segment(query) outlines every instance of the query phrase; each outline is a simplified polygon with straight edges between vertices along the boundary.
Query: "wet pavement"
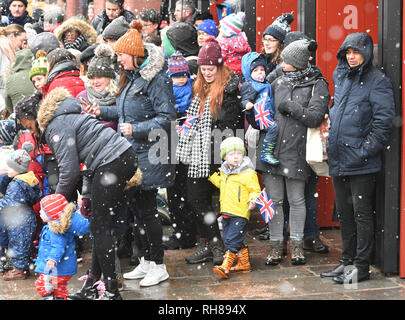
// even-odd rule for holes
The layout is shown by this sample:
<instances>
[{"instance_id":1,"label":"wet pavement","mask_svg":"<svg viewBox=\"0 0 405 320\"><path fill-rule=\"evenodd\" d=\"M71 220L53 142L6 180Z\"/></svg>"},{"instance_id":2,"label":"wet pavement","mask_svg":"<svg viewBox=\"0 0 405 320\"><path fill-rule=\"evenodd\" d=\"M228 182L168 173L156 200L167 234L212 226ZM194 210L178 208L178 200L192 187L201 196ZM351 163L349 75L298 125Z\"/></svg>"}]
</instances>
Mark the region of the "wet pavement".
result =
<instances>
[{"instance_id":1,"label":"wet pavement","mask_svg":"<svg viewBox=\"0 0 405 320\"><path fill-rule=\"evenodd\" d=\"M184 258L195 251L194 249L174 250L165 251L165 262L170 278L156 286L141 288L139 284L140 280L125 280L121 294L124 300L229 300L317 300L405 300L405 281L397 275L385 275L377 269L372 267L371 280L351 285L336 285L332 280L319 278L320 272L332 269L336 265L341 253L339 228L321 230L321 238L330 248L330 253L324 254L306 253L307 264L302 266L294 266L290 264L288 252L282 263L277 266L266 266L264 262L268 252L268 241L261 241L252 235L253 230L263 225L261 220L252 220L249 224L249 231L246 242L249 247L250 258L253 269L251 273L232 275L227 281L212 272L212 263L207 263L191 265L186 263ZM0 278L0 300L41 300L35 289L36 276L32 273L28 280L10 281L5 281ZM88 268L91 260L90 253L87 249L83 256L83 262L79 264L79 269L77 275L73 276L68 286L69 292L75 292L81 288L82 282L77 279L84 274ZM135 267L129 266L129 259L121 259L121 265L123 272L131 271ZM166 225L165 230L166 235L170 230Z\"/></svg>"}]
</instances>

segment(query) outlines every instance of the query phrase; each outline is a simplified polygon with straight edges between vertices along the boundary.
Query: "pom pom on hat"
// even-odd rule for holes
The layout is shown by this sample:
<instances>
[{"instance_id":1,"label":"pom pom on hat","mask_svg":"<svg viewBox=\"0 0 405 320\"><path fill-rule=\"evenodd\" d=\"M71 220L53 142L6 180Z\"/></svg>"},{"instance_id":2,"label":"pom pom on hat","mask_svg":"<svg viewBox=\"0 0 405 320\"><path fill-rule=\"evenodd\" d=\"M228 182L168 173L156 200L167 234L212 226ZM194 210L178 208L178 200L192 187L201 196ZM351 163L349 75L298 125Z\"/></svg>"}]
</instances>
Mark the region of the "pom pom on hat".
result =
<instances>
[{"instance_id":1,"label":"pom pom on hat","mask_svg":"<svg viewBox=\"0 0 405 320\"><path fill-rule=\"evenodd\" d=\"M198 65L222 65L224 61L222 55L220 46L218 42L215 38L210 36L205 39L205 43L203 47L201 49L198 55L198 59L197 61Z\"/></svg>"},{"instance_id":2,"label":"pom pom on hat","mask_svg":"<svg viewBox=\"0 0 405 320\"><path fill-rule=\"evenodd\" d=\"M36 53L36 58L37 59L33 60L31 69L29 73L29 75L30 81L34 76L39 75L46 75L48 70L47 55L45 51L40 49Z\"/></svg>"},{"instance_id":3,"label":"pom pom on hat","mask_svg":"<svg viewBox=\"0 0 405 320\"><path fill-rule=\"evenodd\" d=\"M237 137L229 137L222 141L220 145L221 155L222 160L228 152L238 150L236 151L240 151L244 153L245 156L246 152L243 140Z\"/></svg>"},{"instance_id":4,"label":"pom pom on hat","mask_svg":"<svg viewBox=\"0 0 405 320\"><path fill-rule=\"evenodd\" d=\"M168 63L168 72L169 76L173 77L184 76L190 76L189 66L188 66L187 62L183 56L178 50L176 53L175 53L169 58Z\"/></svg>"},{"instance_id":5,"label":"pom pom on hat","mask_svg":"<svg viewBox=\"0 0 405 320\"><path fill-rule=\"evenodd\" d=\"M134 56L141 57L145 57L145 52L141 32L143 26L141 22L137 20L133 20L130 25L130 29L121 37L118 40L115 44L114 47L115 52L119 52L128 54Z\"/></svg>"},{"instance_id":6,"label":"pom pom on hat","mask_svg":"<svg viewBox=\"0 0 405 320\"><path fill-rule=\"evenodd\" d=\"M34 148L32 144L32 143L28 142L28 141L23 144L22 149L15 150L14 152L10 154L9 158L6 161L7 166L19 173L26 173L28 170L31 161L31 157L29 154Z\"/></svg>"},{"instance_id":7,"label":"pom pom on hat","mask_svg":"<svg viewBox=\"0 0 405 320\"><path fill-rule=\"evenodd\" d=\"M62 213L64 208L68 205L68 201L66 199L62 194L52 194L43 198L40 202L41 209L46 215L50 220L58 220L60 217Z\"/></svg>"},{"instance_id":8,"label":"pom pom on hat","mask_svg":"<svg viewBox=\"0 0 405 320\"><path fill-rule=\"evenodd\" d=\"M116 75L113 64L113 60L114 52L110 46L102 43L94 49L94 57L92 58L88 67L88 72L87 77L90 79L94 77L105 77L115 79Z\"/></svg>"},{"instance_id":9,"label":"pom pom on hat","mask_svg":"<svg viewBox=\"0 0 405 320\"><path fill-rule=\"evenodd\" d=\"M281 42L284 42L285 37L287 33L291 31L291 24L294 20L294 17L292 13L285 13L280 16L269 26L268 26L263 34L263 36L267 35L271 35L272 36Z\"/></svg>"}]
</instances>

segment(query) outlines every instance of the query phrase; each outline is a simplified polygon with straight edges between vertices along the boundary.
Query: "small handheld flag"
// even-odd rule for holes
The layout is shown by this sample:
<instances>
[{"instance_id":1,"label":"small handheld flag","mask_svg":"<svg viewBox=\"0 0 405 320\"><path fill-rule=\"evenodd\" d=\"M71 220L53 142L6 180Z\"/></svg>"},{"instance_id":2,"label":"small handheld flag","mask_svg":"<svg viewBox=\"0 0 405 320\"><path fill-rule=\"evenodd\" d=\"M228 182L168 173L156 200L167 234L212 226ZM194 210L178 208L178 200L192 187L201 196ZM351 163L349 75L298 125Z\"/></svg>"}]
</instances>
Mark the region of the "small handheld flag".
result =
<instances>
[{"instance_id":1,"label":"small handheld flag","mask_svg":"<svg viewBox=\"0 0 405 320\"><path fill-rule=\"evenodd\" d=\"M187 116L185 120L182 125L178 125L176 126L176 130L178 134L180 137L186 134L186 133L192 126L196 121L198 118L198 116L194 116L188 115Z\"/></svg>"},{"instance_id":2,"label":"small handheld flag","mask_svg":"<svg viewBox=\"0 0 405 320\"><path fill-rule=\"evenodd\" d=\"M275 213L274 205L272 200L265 189L263 189L259 196L256 198L255 203L257 205L264 220L267 223L274 217Z\"/></svg>"},{"instance_id":3,"label":"small handheld flag","mask_svg":"<svg viewBox=\"0 0 405 320\"><path fill-rule=\"evenodd\" d=\"M265 98L254 104L255 116L255 120L260 127L261 131L262 130L269 127L273 125L273 121L271 120L271 116L270 111L265 109L265 104L266 100Z\"/></svg>"}]
</instances>

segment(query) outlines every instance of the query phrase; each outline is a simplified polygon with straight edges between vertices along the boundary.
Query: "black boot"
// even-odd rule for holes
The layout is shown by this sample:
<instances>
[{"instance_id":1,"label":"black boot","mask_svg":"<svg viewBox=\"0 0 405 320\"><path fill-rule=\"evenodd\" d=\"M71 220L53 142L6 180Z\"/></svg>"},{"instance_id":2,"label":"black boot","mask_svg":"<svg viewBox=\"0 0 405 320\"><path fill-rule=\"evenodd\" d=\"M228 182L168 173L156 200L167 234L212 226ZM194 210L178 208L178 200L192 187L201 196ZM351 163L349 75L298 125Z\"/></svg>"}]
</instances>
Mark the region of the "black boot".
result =
<instances>
[{"instance_id":1,"label":"black boot","mask_svg":"<svg viewBox=\"0 0 405 320\"><path fill-rule=\"evenodd\" d=\"M349 267L347 271L346 269L345 272L338 276L332 278L332 279L335 283L342 284L350 284L359 282L370 279L370 275L369 271L365 270L361 270L354 266L350 267L352 268Z\"/></svg>"},{"instance_id":2,"label":"black boot","mask_svg":"<svg viewBox=\"0 0 405 320\"><path fill-rule=\"evenodd\" d=\"M69 294L67 297L68 300L94 300L98 298L98 291L94 286L94 285L98 280L98 278L95 278L88 274L87 278L81 290L73 294Z\"/></svg>"},{"instance_id":3,"label":"black boot","mask_svg":"<svg viewBox=\"0 0 405 320\"><path fill-rule=\"evenodd\" d=\"M187 263L192 264L202 263L205 262L212 261L213 257L213 255L211 251L204 238L200 238L200 239L197 245L196 251L191 255L186 257L185 259ZM220 265L223 262L221 261Z\"/></svg>"},{"instance_id":4,"label":"black boot","mask_svg":"<svg viewBox=\"0 0 405 320\"><path fill-rule=\"evenodd\" d=\"M224 249L223 244L221 240L218 240L214 241L214 240L209 242L208 246L212 252L213 262L214 265L221 265L223 261L224 257Z\"/></svg>"},{"instance_id":5,"label":"black boot","mask_svg":"<svg viewBox=\"0 0 405 320\"><path fill-rule=\"evenodd\" d=\"M345 263L342 259L339 259L340 264L333 269L333 270L327 272L323 272L319 275L322 277L337 277L343 275L346 266L354 264L353 263L353 261L349 260L349 261Z\"/></svg>"},{"instance_id":6,"label":"black boot","mask_svg":"<svg viewBox=\"0 0 405 320\"><path fill-rule=\"evenodd\" d=\"M111 280L105 280L105 291L103 295L101 296L99 300L123 300L119 292L118 287L118 281L115 279Z\"/></svg>"}]
</instances>

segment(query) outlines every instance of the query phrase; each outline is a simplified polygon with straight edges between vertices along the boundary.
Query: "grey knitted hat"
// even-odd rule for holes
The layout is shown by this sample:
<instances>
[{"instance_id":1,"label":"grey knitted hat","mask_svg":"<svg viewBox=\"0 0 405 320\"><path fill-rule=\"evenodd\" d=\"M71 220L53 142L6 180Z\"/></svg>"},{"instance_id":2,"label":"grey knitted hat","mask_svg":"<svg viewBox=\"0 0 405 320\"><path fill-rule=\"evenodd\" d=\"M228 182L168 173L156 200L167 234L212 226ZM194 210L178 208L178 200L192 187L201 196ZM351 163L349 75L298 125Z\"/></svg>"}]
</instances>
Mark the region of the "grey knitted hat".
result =
<instances>
[{"instance_id":1,"label":"grey knitted hat","mask_svg":"<svg viewBox=\"0 0 405 320\"><path fill-rule=\"evenodd\" d=\"M126 33L126 32L130 27L124 16L120 16L112 21L104 30L102 34L103 38L104 39L108 39L117 40Z\"/></svg>"},{"instance_id":2,"label":"grey knitted hat","mask_svg":"<svg viewBox=\"0 0 405 320\"><path fill-rule=\"evenodd\" d=\"M23 149L19 149L10 154L9 158L6 161L6 163L10 168L19 173L26 173L28 170L30 164L31 158L29 154L34 148L33 144L32 143L27 141L22 146Z\"/></svg>"},{"instance_id":3,"label":"grey knitted hat","mask_svg":"<svg viewBox=\"0 0 405 320\"><path fill-rule=\"evenodd\" d=\"M95 77L105 77L115 79L116 76L114 68L113 61L114 51L109 45L105 44L100 44L95 50L95 55L90 62L88 69L88 72L87 76L89 79Z\"/></svg>"},{"instance_id":4,"label":"grey knitted hat","mask_svg":"<svg viewBox=\"0 0 405 320\"><path fill-rule=\"evenodd\" d=\"M35 57L37 51L39 50L43 50L48 54L53 50L60 47L59 42L57 38L53 33L47 32L42 32L32 37L28 38L28 45L32 52Z\"/></svg>"},{"instance_id":5,"label":"grey knitted hat","mask_svg":"<svg viewBox=\"0 0 405 320\"><path fill-rule=\"evenodd\" d=\"M61 7L57 6L52 6L49 8L46 9L48 10L45 10L43 18L44 20L53 24L62 23L64 20L64 13Z\"/></svg>"},{"instance_id":6,"label":"grey knitted hat","mask_svg":"<svg viewBox=\"0 0 405 320\"><path fill-rule=\"evenodd\" d=\"M302 40L298 40L291 43L286 47L284 49L281 54L281 59L286 63L291 65L297 69L302 70L307 69L310 57L312 52L316 51L317 45L316 41L313 40L309 41L304 39Z\"/></svg>"}]
</instances>

